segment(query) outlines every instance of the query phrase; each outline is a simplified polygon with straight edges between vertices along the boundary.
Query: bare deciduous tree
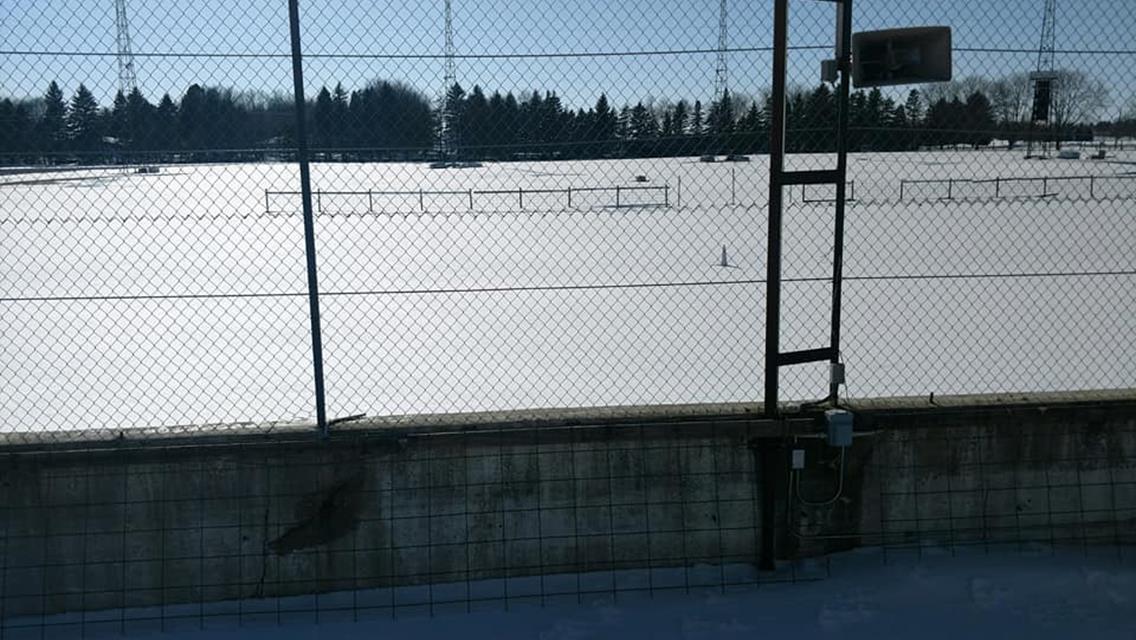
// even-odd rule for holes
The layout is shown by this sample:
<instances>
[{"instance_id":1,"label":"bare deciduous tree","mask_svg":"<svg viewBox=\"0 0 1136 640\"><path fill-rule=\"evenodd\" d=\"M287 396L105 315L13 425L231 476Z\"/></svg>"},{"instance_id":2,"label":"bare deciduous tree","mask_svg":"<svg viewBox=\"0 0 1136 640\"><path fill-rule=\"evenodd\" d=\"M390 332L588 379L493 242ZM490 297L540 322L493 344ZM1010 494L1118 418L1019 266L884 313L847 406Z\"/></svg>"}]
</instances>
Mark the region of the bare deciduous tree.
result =
<instances>
[{"instance_id":1,"label":"bare deciduous tree","mask_svg":"<svg viewBox=\"0 0 1136 640\"><path fill-rule=\"evenodd\" d=\"M1108 103L1109 91L1102 81L1079 70L1062 69L1056 72L1052 97L1052 123L1060 130L1070 126L1092 122Z\"/></svg>"},{"instance_id":2,"label":"bare deciduous tree","mask_svg":"<svg viewBox=\"0 0 1136 640\"><path fill-rule=\"evenodd\" d=\"M1024 122L1030 113L1031 97L1031 82L1027 73L1016 73L997 79L991 83L989 94L995 119L1002 125L1014 125Z\"/></svg>"}]
</instances>

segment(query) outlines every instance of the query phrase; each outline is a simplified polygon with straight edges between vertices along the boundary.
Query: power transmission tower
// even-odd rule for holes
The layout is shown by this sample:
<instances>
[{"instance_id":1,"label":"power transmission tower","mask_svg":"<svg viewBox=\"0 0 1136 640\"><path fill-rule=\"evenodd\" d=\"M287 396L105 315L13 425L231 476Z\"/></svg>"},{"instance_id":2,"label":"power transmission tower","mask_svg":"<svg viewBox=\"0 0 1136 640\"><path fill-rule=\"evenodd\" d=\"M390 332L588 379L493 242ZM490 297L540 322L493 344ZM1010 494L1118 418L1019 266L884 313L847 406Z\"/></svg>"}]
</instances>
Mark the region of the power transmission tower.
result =
<instances>
[{"instance_id":1,"label":"power transmission tower","mask_svg":"<svg viewBox=\"0 0 1136 640\"><path fill-rule=\"evenodd\" d=\"M440 131L439 139L441 160L445 162L451 161L456 151L456 141L455 120L457 115L454 111L454 106L450 99L450 93L456 84L456 74L452 19L451 0L444 0L444 74Z\"/></svg>"},{"instance_id":2,"label":"power transmission tower","mask_svg":"<svg viewBox=\"0 0 1136 640\"><path fill-rule=\"evenodd\" d=\"M721 102L728 90L728 58L727 54L728 44L728 23L727 0L720 0L719 15L719 28L714 92L715 100Z\"/></svg>"},{"instance_id":3,"label":"power transmission tower","mask_svg":"<svg viewBox=\"0 0 1136 640\"><path fill-rule=\"evenodd\" d=\"M1044 16L1038 52L1036 71L1030 76L1033 83L1033 102L1029 122L1026 159L1033 157L1034 137L1035 129L1039 124L1050 127L1056 141L1057 132L1051 121L1052 100L1057 78L1055 66L1056 52L1056 8L1057 0L1044 0ZM1046 143L1042 141L1042 154L1045 154Z\"/></svg>"},{"instance_id":4,"label":"power transmission tower","mask_svg":"<svg viewBox=\"0 0 1136 640\"><path fill-rule=\"evenodd\" d=\"M1056 0L1045 0L1043 25L1037 63L1037 72L1047 71L1053 72L1055 68L1056 44Z\"/></svg>"},{"instance_id":5,"label":"power transmission tower","mask_svg":"<svg viewBox=\"0 0 1136 640\"><path fill-rule=\"evenodd\" d=\"M119 88L123 95L128 95L133 92L137 85L137 80L135 70L126 5L126 0L115 0L117 57L118 69Z\"/></svg>"}]
</instances>

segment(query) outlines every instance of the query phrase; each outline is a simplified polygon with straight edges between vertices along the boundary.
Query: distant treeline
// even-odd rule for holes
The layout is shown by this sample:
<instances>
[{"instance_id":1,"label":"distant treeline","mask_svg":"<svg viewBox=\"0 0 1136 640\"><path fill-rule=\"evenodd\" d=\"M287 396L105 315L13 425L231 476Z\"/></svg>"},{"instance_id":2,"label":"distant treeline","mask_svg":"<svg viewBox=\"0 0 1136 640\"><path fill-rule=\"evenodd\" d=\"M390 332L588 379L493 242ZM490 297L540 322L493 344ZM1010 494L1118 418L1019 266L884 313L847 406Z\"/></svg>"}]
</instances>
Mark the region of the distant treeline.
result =
<instances>
[{"instance_id":1,"label":"distant treeline","mask_svg":"<svg viewBox=\"0 0 1136 640\"><path fill-rule=\"evenodd\" d=\"M697 100L645 101L615 107L604 94L589 108L568 109L555 92L503 93L455 85L436 103L408 85L383 81L349 92L340 85L320 89L308 109L310 145L317 159L368 160L427 160L445 153L456 159L477 160L610 158L767 152L771 105L768 95L756 99L728 93L706 105ZM287 154L294 143L294 108L287 96L265 96L194 84L176 101L167 93L154 104L137 89L127 95L118 93L109 107L101 107L87 87L81 84L69 100L53 81L42 98L33 100L0 99L0 162L121 162L143 156L154 161L251 160ZM1029 127L1032 92L1028 76L1018 74L994 80L975 78L910 91L902 101L876 90L853 92L849 110L851 150L896 151L965 145L982 147L997 139L1016 143L1031 135L1039 139L1092 140L1089 124L1107 101L1107 90L1096 80L1076 70L1060 72L1049 126ZM837 109L834 90L824 83L812 89L793 89L788 99L788 150L796 152L832 152ZM1131 134L1133 118L1096 125L1114 135Z\"/></svg>"}]
</instances>

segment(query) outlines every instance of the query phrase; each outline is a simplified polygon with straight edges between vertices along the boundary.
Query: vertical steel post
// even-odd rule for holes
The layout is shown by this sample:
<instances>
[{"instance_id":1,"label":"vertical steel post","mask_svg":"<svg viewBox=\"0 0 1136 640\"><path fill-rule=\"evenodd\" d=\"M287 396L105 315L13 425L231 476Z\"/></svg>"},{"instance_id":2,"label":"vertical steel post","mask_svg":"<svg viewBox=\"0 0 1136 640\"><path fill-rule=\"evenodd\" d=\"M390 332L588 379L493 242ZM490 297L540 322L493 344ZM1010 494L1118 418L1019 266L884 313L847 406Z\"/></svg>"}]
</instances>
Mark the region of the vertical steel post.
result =
<instances>
[{"instance_id":1,"label":"vertical steel post","mask_svg":"<svg viewBox=\"0 0 1136 640\"><path fill-rule=\"evenodd\" d=\"M838 29L836 58L841 80L837 99L838 113L836 143L838 180L836 186L832 296L831 339L832 356L830 362L834 367L840 363L843 261L847 188L847 142L849 125L850 97L852 18L852 0L842 0L837 6ZM830 376L829 398L834 401L838 399L840 381Z\"/></svg>"},{"instance_id":2,"label":"vertical steel post","mask_svg":"<svg viewBox=\"0 0 1136 640\"><path fill-rule=\"evenodd\" d=\"M314 220L312 205L310 173L306 133L306 109L304 91L298 0L288 0L296 121L296 149L300 172L309 301L317 425L321 435L326 437L328 433L325 398L325 391L319 301Z\"/></svg>"},{"instance_id":3,"label":"vertical steel post","mask_svg":"<svg viewBox=\"0 0 1136 640\"><path fill-rule=\"evenodd\" d=\"M788 8L788 0L775 0L773 31L774 35L773 70L772 74L769 203L767 259L765 367L765 380L764 409L766 416L773 417L778 414L779 373L778 361L780 349L779 340L780 327L783 199L782 176L784 170L786 101L786 91Z\"/></svg>"}]
</instances>

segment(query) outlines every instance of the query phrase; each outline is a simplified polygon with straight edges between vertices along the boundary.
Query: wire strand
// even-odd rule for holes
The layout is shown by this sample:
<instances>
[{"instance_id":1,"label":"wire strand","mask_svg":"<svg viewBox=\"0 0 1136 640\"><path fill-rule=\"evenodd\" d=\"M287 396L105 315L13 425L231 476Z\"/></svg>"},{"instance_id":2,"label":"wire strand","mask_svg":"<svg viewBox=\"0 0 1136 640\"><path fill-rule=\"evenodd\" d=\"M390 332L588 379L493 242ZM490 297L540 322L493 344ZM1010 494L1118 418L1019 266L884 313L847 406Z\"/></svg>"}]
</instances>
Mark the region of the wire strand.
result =
<instances>
[{"instance_id":1,"label":"wire strand","mask_svg":"<svg viewBox=\"0 0 1136 640\"><path fill-rule=\"evenodd\" d=\"M742 279L738 280L721 280L565 285L504 286L498 287L411 289L389 289L321 291L320 297L399 295L446 295L549 292L714 287L765 284L766 279ZM0 297L0 303L41 302L204 300L282 298L306 297L308 292L262 292L258 293L117 295ZM1136 276L1136 270L1126 271L1000 273L884 275L864 276L846 276L842 280L867 282L890 281L984 280L999 279L1106 277ZM820 283L831 282L831 277L782 278L782 283Z\"/></svg>"}]
</instances>

